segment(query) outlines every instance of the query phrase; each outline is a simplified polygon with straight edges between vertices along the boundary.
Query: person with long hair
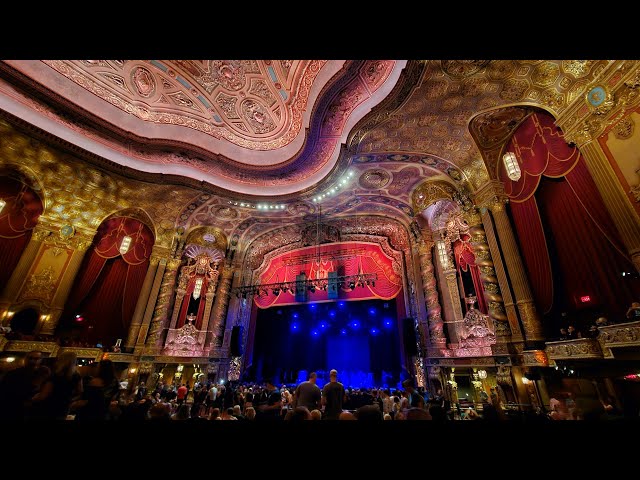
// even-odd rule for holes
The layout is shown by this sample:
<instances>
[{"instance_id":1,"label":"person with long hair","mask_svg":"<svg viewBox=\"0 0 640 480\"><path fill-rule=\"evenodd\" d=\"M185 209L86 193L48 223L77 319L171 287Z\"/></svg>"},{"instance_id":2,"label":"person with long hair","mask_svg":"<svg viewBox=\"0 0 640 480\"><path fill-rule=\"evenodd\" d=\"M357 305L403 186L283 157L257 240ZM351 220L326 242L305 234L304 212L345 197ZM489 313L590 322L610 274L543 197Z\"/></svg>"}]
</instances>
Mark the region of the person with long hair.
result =
<instances>
[{"instance_id":1,"label":"person with long hair","mask_svg":"<svg viewBox=\"0 0 640 480\"><path fill-rule=\"evenodd\" d=\"M77 371L77 357L76 353L69 351L65 351L57 357L53 373L42 385L38 393L33 398L31 414L31 418L54 420L64 420L66 419L73 401L80 399L83 392L82 380L80 375Z\"/></svg>"}]
</instances>

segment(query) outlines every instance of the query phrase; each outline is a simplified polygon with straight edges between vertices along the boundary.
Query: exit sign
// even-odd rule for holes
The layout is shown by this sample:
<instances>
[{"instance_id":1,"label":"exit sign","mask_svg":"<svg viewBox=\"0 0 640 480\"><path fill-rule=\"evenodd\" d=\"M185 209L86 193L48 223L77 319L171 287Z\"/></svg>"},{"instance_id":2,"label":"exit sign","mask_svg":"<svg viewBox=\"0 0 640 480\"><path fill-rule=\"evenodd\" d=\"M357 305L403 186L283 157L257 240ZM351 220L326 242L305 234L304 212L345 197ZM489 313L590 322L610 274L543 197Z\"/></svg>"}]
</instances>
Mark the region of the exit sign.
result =
<instances>
[{"instance_id":1,"label":"exit sign","mask_svg":"<svg viewBox=\"0 0 640 480\"><path fill-rule=\"evenodd\" d=\"M586 295L587 296L581 296L580 299L582 303L587 303L591 301L590 296Z\"/></svg>"}]
</instances>

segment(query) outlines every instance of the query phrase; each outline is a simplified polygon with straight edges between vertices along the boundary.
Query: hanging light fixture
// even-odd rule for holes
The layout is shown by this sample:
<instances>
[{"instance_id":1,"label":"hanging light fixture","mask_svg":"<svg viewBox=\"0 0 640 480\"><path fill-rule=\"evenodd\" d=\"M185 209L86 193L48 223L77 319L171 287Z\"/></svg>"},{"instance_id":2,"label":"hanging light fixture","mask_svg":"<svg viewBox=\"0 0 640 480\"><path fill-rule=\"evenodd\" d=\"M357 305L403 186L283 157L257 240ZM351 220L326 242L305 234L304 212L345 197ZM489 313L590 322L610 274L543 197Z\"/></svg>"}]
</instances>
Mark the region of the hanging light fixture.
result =
<instances>
[{"instance_id":1,"label":"hanging light fixture","mask_svg":"<svg viewBox=\"0 0 640 480\"><path fill-rule=\"evenodd\" d=\"M518 181L521 177L521 170L518 163L515 153L511 152L506 152L503 156L503 162L509 178L513 181Z\"/></svg>"},{"instance_id":2,"label":"hanging light fixture","mask_svg":"<svg viewBox=\"0 0 640 480\"><path fill-rule=\"evenodd\" d=\"M439 259L443 269L445 270L448 269L449 265L449 258L445 242L442 240L440 240L436 242Z\"/></svg>"},{"instance_id":3,"label":"hanging light fixture","mask_svg":"<svg viewBox=\"0 0 640 480\"><path fill-rule=\"evenodd\" d=\"M203 279L202 277L198 277L195 282L195 288L194 286L193 296L194 300L197 300L200 296L201 291L203 283Z\"/></svg>"},{"instance_id":4,"label":"hanging light fixture","mask_svg":"<svg viewBox=\"0 0 640 480\"><path fill-rule=\"evenodd\" d=\"M1 199L0 200L0 214L6 205L6 201L5 201Z\"/></svg>"},{"instance_id":5,"label":"hanging light fixture","mask_svg":"<svg viewBox=\"0 0 640 480\"><path fill-rule=\"evenodd\" d=\"M130 247L132 240L133 239L129 236L125 236L122 240L121 244L119 248L120 253L123 255L127 253Z\"/></svg>"}]
</instances>

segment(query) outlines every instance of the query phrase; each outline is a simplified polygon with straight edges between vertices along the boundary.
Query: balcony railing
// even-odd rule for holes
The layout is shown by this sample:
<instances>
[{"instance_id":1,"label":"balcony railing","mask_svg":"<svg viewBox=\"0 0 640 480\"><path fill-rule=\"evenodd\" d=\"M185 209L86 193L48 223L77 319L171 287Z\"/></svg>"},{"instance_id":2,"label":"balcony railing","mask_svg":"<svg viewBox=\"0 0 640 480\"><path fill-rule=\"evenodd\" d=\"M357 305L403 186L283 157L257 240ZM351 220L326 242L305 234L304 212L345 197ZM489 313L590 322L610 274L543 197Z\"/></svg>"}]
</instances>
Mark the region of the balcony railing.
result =
<instances>
[{"instance_id":1,"label":"balcony railing","mask_svg":"<svg viewBox=\"0 0 640 480\"><path fill-rule=\"evenodd\" d=\"M579 359L603 358L603 354L597 339L585 338L576 339L566 340L550 342L546 342L546 353L549 359L556 360Z\"/></svg>"},{"instance_id":2,"label":"balcony railing","mask_svg":"<svg viewBox=\"0 0 640 480\"><path fill-rule=\"evenodd\" d=\"M625 347L640 347L640 321L618 324L607 326L599 327L599 334L597 339L599 343L605 358L613 358L614 355L610 348Z\"/></svg>"}]
</instances>

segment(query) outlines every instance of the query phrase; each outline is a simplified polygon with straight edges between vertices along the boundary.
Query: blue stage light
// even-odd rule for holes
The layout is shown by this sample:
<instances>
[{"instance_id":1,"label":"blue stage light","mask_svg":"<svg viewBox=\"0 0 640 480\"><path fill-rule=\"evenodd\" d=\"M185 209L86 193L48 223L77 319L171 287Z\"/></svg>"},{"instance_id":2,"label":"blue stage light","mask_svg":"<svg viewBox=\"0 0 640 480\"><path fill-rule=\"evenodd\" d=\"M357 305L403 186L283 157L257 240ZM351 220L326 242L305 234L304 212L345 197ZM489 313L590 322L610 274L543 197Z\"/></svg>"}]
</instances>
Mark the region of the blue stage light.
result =
<instances>
[{"instance_id":1,"label":"blue stage light","mask_svg":"<svg viewBox=\"0 0 640 480\"><path fill-rule=\"evenodd\" d=\"M370 332L372 335L376 335L378 332L379 331L375 328L371 328Z\"/></svg>"},{"instance_id":2,"label":"blue stage light","mask_svg":"<svg viewBox=\"0 0 640 480\"><path fill-rule=\"evenodd\" d=\"M310 304L309 307L310 309L314 309L316 308L316 304Z\"/></svg>"},{"instance_id":3,"label":"blue stage light","mask_svg":"<svg viewBox=\"0 0 640 480\"><path fill-rule=\"evenodd\" d=\"M292 315L294 319L297 319L299 315L297 314L299 313L293 313L293 315Z\"/></svg>"},{"instance_id":4,"label":"blue stage light","mask_svg":"<svg viewBox=\"0 0 640 480\"><path fill-rule=\"evenodd\" d=\"M294 330L298 330L299 327L297 323L293 323L291 326L291 329Z\"/></svg>"},{"instance_id":5,"label":"blue stage light","mask_svg":"<svg viewBox=\"0 0 640 480\"><path fill-rule=\"evenodd\" d=\"M338 302L338 306L340 307L344 307L346 304L347 303L343 301L339 301L341 302Z\"/></svg>"},{"instance_id":6,"label":"blue stage light","mask_svg":"<svg viewBox=\"0 0 640 480\"><path fill-rule=\"evenodd\" d=\"M341 329L341 332L340 333L344 335L347 333L345 329Z\"/></svg>"},{"instance_id":7,"label":"blue stage light","mask_svg":"<svg viewBox=\"0 0 640 480\"><path fill-rule=\"evenodd\" d=\"M335 311L331 310L330 312L329 310L329 316L331 317L335 317L336 314Z\"/></svg>"},{"instance_id":8,"label":"blue stage light","mask_svg":"<svg viewBox=\"0 0 640 480\"><path fill-rule=\"evenodd\" d=\"M321 323L320 327L324 329L324 327L325 329L327 325L323 322L324 323Z\"/></svg>"},{"instance_id":9,"label":"blue stage light","mask_svg":"<svg viewBox=\"0 0 640 480\"><path fill-rule=\"evenodd\" d=\"M358 328L360 324L359 323L358 321L354 321L350 323L353 328Z\"/></svg>"},{"instance_id":10,"label":"blue stage light","mask_svg":"<svg viewBox=\"0 0 640 480\"><path fill-rule=\"evenodd\" d=\"M312 333L313 336L318 336L319 334L320 333L316 330L313 330Z\"/></svg>"},{"instance_id":11,"label":"blue stage light","mask_svg":"<svg viewBox=\"0 0 640 480\"><path fill-rule=\"evenodd\" d=\"M385 319L384 324L387 327L391 327L392 323L391 320L387 319Z\"/></svg>"},{"instance_id":12,"label":"blue stage light","mask_svg":"<svg viewBox=\"0 0 640 480\"><path fill-rule=\"evenodd\" d=\"M370 308L372 309L369 309L369 313L370 315L374 315L376 314L376 310L374 308Z\"/></svg>"}]
</instances>

